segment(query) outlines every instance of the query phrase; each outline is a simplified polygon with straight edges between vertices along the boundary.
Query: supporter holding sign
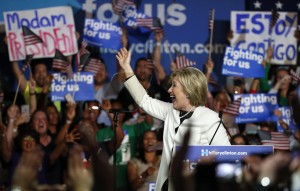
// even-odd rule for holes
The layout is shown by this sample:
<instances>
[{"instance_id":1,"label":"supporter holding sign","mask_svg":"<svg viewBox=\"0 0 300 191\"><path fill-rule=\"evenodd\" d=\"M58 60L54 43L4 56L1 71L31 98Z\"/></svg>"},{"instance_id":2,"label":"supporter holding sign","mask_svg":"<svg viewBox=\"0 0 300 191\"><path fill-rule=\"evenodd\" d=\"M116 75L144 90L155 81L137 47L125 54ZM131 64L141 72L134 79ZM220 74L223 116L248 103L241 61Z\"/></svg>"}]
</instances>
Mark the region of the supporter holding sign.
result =
<instances>
[{"instance_id":1,"label":"supporter holding sign","mask_svg":"<svg viewBox=\"0 0 300 191\"><path fill-rule=\"evenodd\" d=\"M227 46L225 53L224 60L223 58L223 63L222 74L226 75L235 76L239 76L247 78L254 77L264 77L264 68L261 64L263 60L264 56L263 54L256 52L249 51L236 48L228 47Z\"/></svg>"},{"instance_id":2,"label":"supporter holding sign","mask_svg":"<svg viewBox=\"0 0 300 191\"><path fill-rule=\"evenodd\" d=\"M10 61L24 60L26 55L34 54L34 58L38 58L53 57L55 53L55 49L59 49L64 55L68 56L74 54L78 51L76 38L75 33L75 26L73 17L73 13L71 7L64 6L66 7L60 6L62 7L56 7L39 9L22 11L16 11L4 12L5 28L6 30L7 42L9 49L9 55ZM22 32L22 26L25 26L30 29L33 33L38 35L44 43L35 44L25 50L24 42Z\"/></svg>"}]
</instances>

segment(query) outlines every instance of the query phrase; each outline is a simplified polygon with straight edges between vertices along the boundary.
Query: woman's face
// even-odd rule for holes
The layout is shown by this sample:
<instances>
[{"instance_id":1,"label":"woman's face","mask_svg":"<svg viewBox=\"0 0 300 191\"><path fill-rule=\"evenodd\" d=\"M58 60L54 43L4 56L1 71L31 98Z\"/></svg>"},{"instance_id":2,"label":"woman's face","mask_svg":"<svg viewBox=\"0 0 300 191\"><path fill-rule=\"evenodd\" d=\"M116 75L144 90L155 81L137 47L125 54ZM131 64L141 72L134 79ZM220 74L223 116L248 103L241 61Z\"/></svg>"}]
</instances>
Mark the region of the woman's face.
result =
<instances>
[{"instance_id":1,"label":"woman's face","mask_svg":"<svg viewBox=\"0 0 300 191\"><path fill-rule=\"evenodd\" d=\"M143 147L145 151L153 151L155 145L157 144L157 138L155 133L150 131L148 132L146 132L143 137Z\"/></svg>"},{"instance_id":2,"label":"woman's face","mask_svg":"<svg viewBox=\"0 0 300 191\"><path fill-rule=\"evenodd\" d=\"M281 70L277 72L276 80L277 82L279 81L286 76L290 75L289 74L286 70ZM281 83L280 89L283 89L284 90L288 89L291 82L291 79L290 78L286 78L286 80L283 80L282 85Z\"/></svg>"},{"instance_id":3,"label":"woman's face","mask_svg":"<svg viewBox=\"0 0 300 191\"><path fill-rule=\"evenodd\" d=\"M185 92L184 92L182 84L179 82L178 77L179 76L175 76L172 81L171 87L168 90L168 94L169 92L171 99L172 97L172 101L174 109L188 111L192 106Z\"/></svg>"},{"instance_id":4,"label":"woman's face","mask_svg":"<svg viewBox=\"0 0 300 191\"><path fill-rule=\"evenodd\" d=\"M33 127L38 134L43 135L47 133L48 124L48 120L47 119L46 113L42 112L43 111L39 111L35 113L33 117Z\"/></svg>"},{"instance_id":5,"label":"woman's face","mask_svg":"<svg viewBox=\"0 0 300 191\"><path fill-rule=\"evenodd\" d=\"M88 119L92 121L93 122L97 122L97 120L101 112L101 108L99 106L96 102L90 102L87 104L87 108L85 109L88 114Z\"/></svg>"},{"instance_id":6,"label":"woman's face","mask_svg":"<svg viewBox=\"0 0 300 191\"><path fill-rule=\"evenodd\" d=\"M36 144L36 142L34 138L28 135L29 136L25 136L22 140L22 152L29 152L33 149L35 148Z\"/></svg>"},{"instance_id":7,"label":"woman's face","mask_svg":"<svg viewBox=\"0 0 300 191\"><path fill-rule=\"evenodd\" d=\"M217 95L215 99L214 106L215 111L217 112L221 111L227 107L229 103L229 101L226 94L225 93L221 93Z\"/></svg>"},{"instance_id":8,"label":"woman's face","mask_svg":"<svg viewBox=\"0 0 300 191\"><path fill-rule=\"evenodd\" d=\"M55 106L51 106L47 108L47 113L49 120L49 124L51 125L55 125L55 127L58 123L59 119L59 115L56 109L56 108L53 107Z\"/></svg>"}]
</instances>

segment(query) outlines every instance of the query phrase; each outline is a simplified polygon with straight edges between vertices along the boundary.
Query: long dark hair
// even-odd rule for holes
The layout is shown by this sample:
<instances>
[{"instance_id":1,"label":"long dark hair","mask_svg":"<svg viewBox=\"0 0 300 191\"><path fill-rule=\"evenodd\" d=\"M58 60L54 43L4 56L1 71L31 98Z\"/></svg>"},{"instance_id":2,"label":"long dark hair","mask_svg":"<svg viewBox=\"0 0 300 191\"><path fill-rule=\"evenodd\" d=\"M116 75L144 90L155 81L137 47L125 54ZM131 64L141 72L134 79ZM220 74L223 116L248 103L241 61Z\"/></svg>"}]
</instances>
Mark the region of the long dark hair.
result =
<instances>
[{"instance_id":1,"label":"long dark hair","mask_svg":"<svg viewBox=\"0 0 300 191\"><path fill-rule=\"evenodd\" d=\"M151 130L148 130L144 132L142 137L139 142L138 146L138 150L137 155L136 157L142 161L143 163L147 164L147 162L144 155L144 151L143 140L146 134L146 133L150 132L154 133L156 137L157 137L157 136L156 132Z\"/></svg>"}]
</instances>

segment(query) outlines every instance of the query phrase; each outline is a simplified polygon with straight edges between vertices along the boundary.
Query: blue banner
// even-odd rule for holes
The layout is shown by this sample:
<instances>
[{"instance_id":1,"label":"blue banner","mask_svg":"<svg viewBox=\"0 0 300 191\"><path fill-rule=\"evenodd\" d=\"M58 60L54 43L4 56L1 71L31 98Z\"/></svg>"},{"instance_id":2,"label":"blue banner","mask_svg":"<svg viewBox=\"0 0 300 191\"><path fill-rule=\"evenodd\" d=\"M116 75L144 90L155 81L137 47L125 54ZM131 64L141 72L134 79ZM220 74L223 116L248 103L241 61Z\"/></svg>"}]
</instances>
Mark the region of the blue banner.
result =
<instances>
[{"instance_id":1,"label":"blue banner","mask_svg":"<svg viewBox=\"0 0 300 191\"><path fill-rule=\"evenodd\" d=\"M143 33L151 32L150 31L150 30L146 28L142 27L137 27L136 19L139 18L148 18L150 17L143 13L138 11L135 7L136 6L128 6L123 10L122 14L122 18L125 25L130 28L134 28L139 30Z\"/></svg>"},{"instance_id":2,"label":"blue banner","mask_svg":"<svg viewBox=\"0 0 300 191\"><path fill-rule=\"evenodd\" d=\"M283 107L281 107L277 108L281 111L281 117L284 122L287 123L289 130L294 133L298 128L298 127L293 118L292 110L291 107L287 106ZM279 124L278 120L277 122L277 131L280 132L284 132L284 131L283 127Z\"/></svg>"},{"instance_id":3,"label":"blue banner","mask_svg":"<svg viewBox=\"0 0 300 191\"><path fill-rule=\"evenodd\" d=\"M245 157L256 154L257 155L266 155L273 154L274 150L273 146L267 145L234 145L230 146L189 146L188 148L188 152L186 155L184 162L189 162L190 164L189 163L190 170L193 170L198 161L203 157L211 156L211 155L215 156L215 161L220 162L236 162L241 160ZM177 152L181 147L182 146L177 146L176 148Z\"/></svg>"},{"instance_id":4,"label":"blue banner","mask_svg":"<svg viewBox=\"0 0 300 191\"><path fill-rule=\"evenodd\" d=\"M273 121L277 120L277 117L273 114L274 110L278 108L277 95L275 94L239 94L241 95L236 95L234 96L234 100L239 99L237 98L242 97L241 102L241 104L239 108L239 115L235 117L235 122L238 123L251 123L269 121Z\"/></svg>"},{"instance_id":5,"label":"blue banner","mask_svg":"<svg viewBox=\"0 0 300 191\"><path fill-rule=\"evenodd\" d=\"M109 22L97 20L95 19L85 19L85 24L83 32L83 39L90 44L101 47L105 48L109 48L114 50L118 50L122 47L121 40L122 31L121 27L117 24Z\"/></svg>"},{"instance_id":6,"label":"blue banner","mask_svg":"<svg viewBox=\"0 0 300 191\"><path fill-rule=\"evenodd\" d=\"M262 64L263 58L264 60L264 55L260 53L241 49L231 47L227 47L225 53L224 57L223 62L222 74L232 76L238 76L246 78L260 78L264 77L264 68Z\"/></svg>"},{"instance_id":7,"label":"blue banner","mask_svg":"<svg viewBox=\"0 0 300 191\"><path fill-rule=\"evenodd\" d=\"M81 72L79 73L74 73L73 78L74 79L68 79L67 74L57 73L53 73L54 78L53 78L51 86L51 100L54 101L65 101L65 95L68 94L72 95L75 101L79 101L94 100L94 78L93 73L87 72Z\"/></svg>"}]
</instances>

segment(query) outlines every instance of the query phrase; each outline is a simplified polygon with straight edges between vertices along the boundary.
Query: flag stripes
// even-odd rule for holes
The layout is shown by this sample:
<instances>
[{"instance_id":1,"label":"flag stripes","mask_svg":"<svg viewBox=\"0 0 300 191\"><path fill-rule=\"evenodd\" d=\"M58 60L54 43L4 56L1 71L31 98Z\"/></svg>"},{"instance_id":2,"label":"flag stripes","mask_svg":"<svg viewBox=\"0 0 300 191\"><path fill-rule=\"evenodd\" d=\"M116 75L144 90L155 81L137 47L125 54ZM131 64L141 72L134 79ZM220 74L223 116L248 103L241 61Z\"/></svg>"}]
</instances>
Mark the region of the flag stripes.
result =
<instances>
[{"instance_id":1,"label":"flag stripes","mask_svg":"<svg viewBox=\"0 0 300 191\"><path fill-rule=\"evenodd\" d=\"M293 70L291 68L290 73L292 77L292 84L297 85L299 81L300 77L298 74L297 76L297 73Z\"/></svg>"},{"instance_id":2,"label":"flag stripes","mask_svg":"<svg viewBox=\"0 0 300 191\"><path fill-rule=\"evenodd\" d=\"M128 5L134 5L134 1L132 0L117 0L117 1L114 5L113 3L114 10L118 12L118 13L122 12L124 7Z\"/></svg>"},{"instance_id":3,"label":"flag stripes","mask_svg":"<svg viewBox=\"0 0 300 191\"><path fill-rule=\"evenodd\" d=\"M231 103L225 108L224 108L222 112L225 113L236 116L239 114L239 109L241 102L241 97L239 97L239 98Z\"/></svg>"},{"instance_id":4,"label":"flag stripes","mask_svg":"<svg viewBox=\"0 0 300 191\"><path fill-rule=\"evenodd\" d=\"M96 72L100 71L101 67L101 61L99 59L91 58L87 64L84 68L84 71L89 72L98 73Z\"/></svg>"},{"instance_id":5,"label":"flag stripes","mask_svg":"<svg viewBox=\"0 0 300 191\"><path fill-rule=\"evenodd\" d=\"M175 62L178 69L186 67L188 67L196 65L196 62L195 61L191 61L183 55L177 51L176 52Z\"/></svg>"},{"instance_id":6,"label":"flag stripes","mask_svg":"<svg viewBox=\"0 0 300 191\"><path fill-rule=\"evenodd\" d=\"M136 18L136 22L137 26L149 28L151 30L161 30L162 28L162 26L159 18Z\"/></svg>"},{"instance_id":7,"label":"flag stripes","mask_svg":"<svg viewBox=\"0 0 300 191\"><path fill-rule=\"evenodd\" d=\"M279 132L270 132L271 136L271 140L261 140L262 145L273 145L274 147L274 149L281 150L290 150L289 143L290 145L289 137L283 133Z\"/></svg>"},{"instance_id":8,"label":"flag stripes","mask_svg":"<svg viewBox=\"0 0 300 191\"><path fill-rule=\"evenodd\" d=\"M209 11L209 22L208 26L209 30L213 30L214 26L214 11L216 10L212 9Z\"/></svg>"},{"instance_id":9,"label":"flag stripes","mask_svg":"<svg viewBox=\"0 0 300 191\"><path fill-rule=\"evenodd\" d=\"M27 46L33 45L39 43L43 43L43 40L37 35L33 32L27 27L26 26L22 26L23 33L24 37L24 42L26 47Z\"/></svg>"}]
</instances>

